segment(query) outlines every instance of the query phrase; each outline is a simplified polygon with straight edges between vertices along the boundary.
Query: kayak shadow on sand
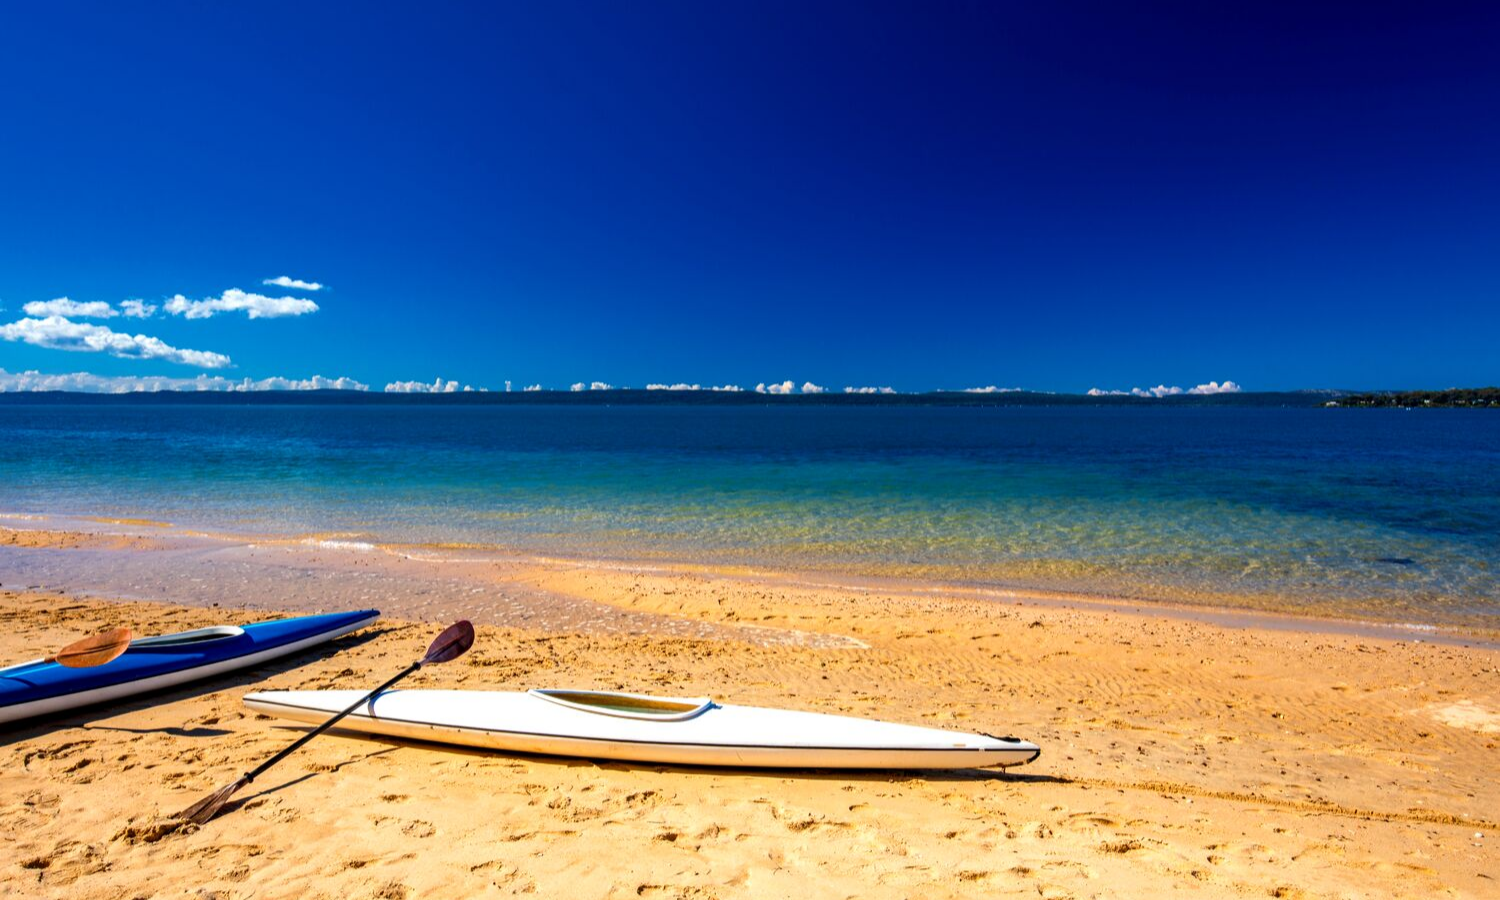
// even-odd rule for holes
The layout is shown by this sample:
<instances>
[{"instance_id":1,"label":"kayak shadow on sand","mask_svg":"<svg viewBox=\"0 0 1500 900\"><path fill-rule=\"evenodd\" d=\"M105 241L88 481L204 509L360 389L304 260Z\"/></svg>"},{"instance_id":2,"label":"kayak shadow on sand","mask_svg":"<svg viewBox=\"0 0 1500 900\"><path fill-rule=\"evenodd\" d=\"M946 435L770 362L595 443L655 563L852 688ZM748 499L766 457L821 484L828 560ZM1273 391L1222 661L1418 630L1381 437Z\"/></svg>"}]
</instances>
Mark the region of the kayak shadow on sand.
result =
<instances>
[{"instance_id":1,"label":"kayak shadow on sand","mask_svg":"<svg viewBox=\"0 0 1500 900\"><path fill-rule=\"evenodd\" d=\"M163 734L180 737L197 738L225 737L233 732L206 727L187 727L135 728L113 725L93 724L95 720L109 718L223 691L254 686L267 679L302 667L337 653L358 647L370 641L401 629L377 625L268 662L262 665L130 697L126 700L74 710L69 710L16 723L0 734L0 747L43 736L54 731L68 729L121 731L137 734Z\"/></svg>"},{"instance_id":2,"label":"kayak shadow on sand","mask_svg":"<svg viewBox=\"0 0 1500 900\"><path fill-rule=\"evenodd\" d=\"M147 734L165 734L178 737L222 737L234 733L228 730L202 727L188 728L171 727L161 728L130 728L119 726L95 725L82 725L81 729L88 732L105 731L142 735Z\"/></svg>"},{"instance_id":3,"label":"kayak shadow on sand","mask_svg":"<svg viewBox=\"0 0 1500 900\"><path fill-rule=\"evenodd\" d=\"M387 745L389 750L353 758L340 766L402 748L433 751L471 759L490 760L499 765L507 761L568 768L587 767L608 771L690 774L733 774L749 778L810 780L877 783L917 780L939 782L999 781L1014 784L1040 783L1049 784L1067 784L1073 781L1068 777L1035 772L1017 771L1022 767L998 768L927 769L860 769L768 768L676 765L547 755L485 749L376 734L334 726L327 735ZM290 724L276 726L277 730L304 732L311 729ZM295 780L299 782L323 773L310 773Z\"/></svg>"}]
</instances>

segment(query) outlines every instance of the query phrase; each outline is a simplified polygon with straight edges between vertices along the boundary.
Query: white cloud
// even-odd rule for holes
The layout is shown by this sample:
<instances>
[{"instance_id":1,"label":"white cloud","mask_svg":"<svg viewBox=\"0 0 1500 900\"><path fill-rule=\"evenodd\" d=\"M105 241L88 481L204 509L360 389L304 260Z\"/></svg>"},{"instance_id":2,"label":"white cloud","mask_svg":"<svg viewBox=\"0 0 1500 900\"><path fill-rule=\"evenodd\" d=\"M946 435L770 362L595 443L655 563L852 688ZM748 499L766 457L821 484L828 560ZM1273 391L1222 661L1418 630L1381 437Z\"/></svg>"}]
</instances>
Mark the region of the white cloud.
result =
<instances>
[{"instance_id":1,"label":"white cloud","mask_svg":"<svg viewBox=\"0 0 1500 900\"><path fill-rule=\"evenodd\" d=\"M870 386L860 387L846 386L843 390L845 394L893 394L897 393L892 387L876 387Z\"/></svg>"},{"instance_id":2,"label":"white cloud","mask_svg":"<svg viewBox=\"0 0 1500 900\"><path fill-rule=\"evenodd\" d=\"M807 394L820 394L825 392L826 388L815 384L809 381L803 384L802 389L802 393Z\"/></svg>"},{"instance_id":3,"label":"white cloud","mask_svg":"<svg viewBox=\"0 0 1500 900\"><path fill-rule=\"evenodd\" d=\"M46 301L34 301L24 304L22 308L26 315L41 318L56 316L68 317L109 318L119 315L108 302L100 301L78 302L65 297L61 297Z\"/></svg>"},{"instance_id":4,"label":"white cloud","mask_svg":"<svg viewBox=\"0 0 1500 900\"><path fill-rule=\"evenodd\" d=\"M132 318L148 318L155 313L158 308L156 305L148 304L139 299L126 299L119 304L123 315Z\"/></svg>"},{"instance_id":5,"label":"white cloud","mask_svg":"<svg viewBox=\"0 0 1500 900\"><path fill-rule=\"evenodd\" d=\"M796 388L795 384L792 380L788 380L781 383L768 385L764 383L758 384L755 389L758 393L767 393L781 395L794 393Z\"/></svg>"},{"instance_id":6,"label":"white cloud","mask_svg":"<svg viewBox=\"0 0 1500 900\"><path fill-rule=\"evenodd\" d=\"M1131 396L1157 399L1184 394L1205 395L1224 393L1237 393L1243 389L1235 382L1227 380L1221 384L1217 381L1199 385L1186 391L1180 387L1161 384L1151 388L1133 388L1128 391L1122 390L1107 390L1092 387L1087 393L1088 396Z\"/></svg>"},{"instance_id":7,"label":"white cloud","mask_svg":"<svg viewBox=\"0 0 1500 900\"><path fill-rule=\"evenodd\" d=\"M116 332L105 326L75 322L60 316L50 316L42 319L26 318L0 327L0 338L52 349L88 352L106 352L119 358L158 359L205 368L224 368L232 361L226 355L205 351L175 348L154 337Z\"/></svg>"},{"instance_id":8,"label":"white cloud","mask_svg":"<svg viewBox=\"0 0 1500 900\"><path fill-rule=\"evenodd\" d=\"M331 379L320 376L300 380L274 377L257 380L250 379L232 380L217 376L200 375L195 378L178 378L163 376L102 376L84 372L57 374L44 374L34 370L12 374L0 368L0 392L63 391L98 393L123 393L177 391L212 391L239 392L285 390L291 391L314 390L367 390L368 386L347 377Z\"/></svg>"},{"instance_id":9,"label":"white cloud","mask_svg":"<svg viewBox=\"0 0 1500 900\"><path fill-rule=\"evenodd\" d=\"M523 387L523 392L533 392L542 391L543 389L542 384L536 384L527 386Z\"/></svg>"},{"instance_id":10,"label":"white cloud","mask_svg":"<svg viewBox=\"0 0 1500 900\"><path fill-rule=\"evenodd\" d=\"M368 391L368 385L347 377L331 379L316 375L310 379L292 380L280 377L275 377L253 381L248 378L242 380L234 390L251 390L255 391L274 390L345 390Z\"/></svg>"},{"instance_id":11,"label":"white cloud","mask_svg":"<svg viewBox=\"0 0 1500 900\"><path fill-rule=\"evenodd\" d=\"M615 389L612 385L599 381L595 381L587 384L582 382L572 384L569 389L574 392L579 392L587 390L598 391L606 391Z\"/></svg>"},{"instance_id":12,"label":"white cloud","mask_svg":"<svg viewBox=\"0 0 1500 900\"><path fill-rule=\"evenodd\" d=\"M992 385L981 387L974 387L963 389L963 393L987 394L1020 392L1025 390L1019 387L1009 388L1003 388Z\"/></svg>"},{"instance_id":13,"label":"white cloud","mask_svg":"<svg viewBox=\"0 0 1500 900\"><path fill-rule=\"evenodd\" d=\"M469 385L460 386L459 382L455 380L445 381L440 378L431 383L413 381L388 383L383 390L387 393L443 393L472 392L477 389Z\"/></svg>"},{"instance_id":14,"label":"white cloud","mask_svg":"<svg viewBox=\"0 0 1500 900\"><path fill-rule=\"evenodd\" d=\"M1208 395L1224 393L1238 393L1243 389L1240 385L1232 381L1227 380L1222 383L1212 381L1205 384L1201 384L1191 389L1186 393L1197 395Z\"/></svg>"},{"instance_id":15,"label":"white cloud","mask_svg":"<svg viewBox=\"0 0 1500 900\"><path fill-rule=\"evenodd\" d=\"M288 296L277 298L242 291L238 289L228 289L219 297L200 300L190 300L179 294L166 301L163 307L168 313L191 319L207 318L221 312L245 311L250 319L295 316L316 312L320 307L312 300Z\"/></svg>"},{"instance_id":16,"label":"white cloud","mask_svg":"<svg viewBox=\"0 0 1500 900\"><path fill-rule=\"evenodd\" d=\"M738 392L743 390L740 386L731 384L705 387L696 383L676 383L672 384L658 383L651 383L646 386L647 391L701 391L726 392Z\"/></svg>"},{"instance_id":17,"label":"white cloud","mask_svg":"<svg viewBox=\"0 0 1500 900\"><path fill-rule=\"evenodd\" d=\"M278 286L278 287L308 291L318 291L324 289L325 285L315 282L310 282L291 278L284 275L262 281L262 285Z\"/></svg>"},{"instance_id":18,"label":"white cloud","mask_svg":"<svg viewBox=\"0 0 1500 900\"><path fill-rule=\"evenodd\" d=\"M1144 398L1159 398L1185 393L1181 387L1169 387L1162 384L1152 388L1133 388L1128 391L1122 390L1105 390L1097 388L1092 388L1087 392L1087 396L1132 396Z\"/></svg>"}]
</instances>

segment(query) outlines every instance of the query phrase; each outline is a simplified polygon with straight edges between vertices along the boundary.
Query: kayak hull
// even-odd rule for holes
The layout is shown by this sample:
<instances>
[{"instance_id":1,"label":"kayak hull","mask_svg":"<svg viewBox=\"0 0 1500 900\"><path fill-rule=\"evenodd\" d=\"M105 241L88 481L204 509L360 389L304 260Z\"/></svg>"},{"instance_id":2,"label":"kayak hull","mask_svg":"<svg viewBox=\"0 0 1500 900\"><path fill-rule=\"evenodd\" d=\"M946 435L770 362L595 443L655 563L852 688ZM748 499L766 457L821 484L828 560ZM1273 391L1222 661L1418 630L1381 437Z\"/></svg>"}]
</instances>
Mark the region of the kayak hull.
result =
<instances>
[{"instance_id":1,"label":"kayak hull","mask_svg":"<svg viewBox=\"0 0 1500 900\"><path fill-rule=\"evenodd\" d=\"M507 752L674 765L774 768L944 769L1022 765L1035 759L1041 750L1030 742L841 716L705 702L703 711L686 719L656 720L591 712L550 701L532 692L450 691L387 691L340 722L338 728L363 733ZM243 701L251 711L317 725L358 700L360 691L287 691L251 693Z\"/></svg>"},{"instance_id":2,"label":"kayak hull","mask_svg":"<svg viewBox=\"0 0 1500 900\"><path fill-rule=\"evenodd\" d=\"M29 664L0 670L0 725L120 700L256 666L312 648L375 623L380 613L374 609L354 612L302 617L246 625L231 637L184 646L133 646L120 657L100 667L70 670L56 664Z\"/></svg>"}]
</instances>

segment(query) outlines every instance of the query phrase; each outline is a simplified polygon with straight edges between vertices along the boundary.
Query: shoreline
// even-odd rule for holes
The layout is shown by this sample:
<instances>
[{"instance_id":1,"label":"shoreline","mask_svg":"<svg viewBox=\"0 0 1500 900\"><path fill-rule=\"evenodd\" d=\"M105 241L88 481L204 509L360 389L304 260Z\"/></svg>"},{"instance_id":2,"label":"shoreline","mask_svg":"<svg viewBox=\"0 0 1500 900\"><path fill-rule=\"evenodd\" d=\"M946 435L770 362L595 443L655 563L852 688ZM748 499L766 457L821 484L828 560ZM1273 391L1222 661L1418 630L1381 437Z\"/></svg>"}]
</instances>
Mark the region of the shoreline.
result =
<instances>
[{"instance_id":1,"label":"shoreline","mask_svg":"<svg viewBox=\"0 0 1500 900\"><path fill-rule=\"evenodd\" d=\"M1114 594L933 579L675 560L578 557L562 554L543 554L501 545L450 542L421 544L350 539L364 535L325 532L289 535L243 534L221 530L188 529L150 518L0 513L0 553L9 545L77 547L93 544L112 550L151 549L154 540L208 541L253 548L281 548L323 560L318 551L352 556L344 562L357 566L359 555L368 554L446 567L485 566L616 572L643 575L671 574L733 581L752 586L762 584L919 597L940 595L1051 608L1095 608L1146 617L1186 620L1233 628L1257 628L1500 649L1500 622L1493 628L1441 622L1382 621L1314 611L1260 608L1247 596L1244 603L1213 604L1184 599L1160 599Z\"/></svg>"}]
</instances>

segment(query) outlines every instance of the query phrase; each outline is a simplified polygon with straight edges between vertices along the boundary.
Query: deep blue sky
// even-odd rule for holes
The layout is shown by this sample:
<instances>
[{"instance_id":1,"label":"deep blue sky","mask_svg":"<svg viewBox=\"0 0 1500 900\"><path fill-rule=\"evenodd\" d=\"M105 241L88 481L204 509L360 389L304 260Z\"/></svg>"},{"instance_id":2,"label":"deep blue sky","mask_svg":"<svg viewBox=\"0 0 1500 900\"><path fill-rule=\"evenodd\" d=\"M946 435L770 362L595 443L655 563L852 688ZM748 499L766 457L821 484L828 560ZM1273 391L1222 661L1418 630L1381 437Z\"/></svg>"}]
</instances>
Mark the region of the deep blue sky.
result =
<instances>
[{"instance_id":1,"label":"deep blue sky","mask_svg":"<svg viewBox=\"0 0 1500 900\"><path fill-rule=\"evenodd\" d=\"M991 384L1063 391L1233 379L1251 389L1444 386L1500 382L1500 15L1493 4L966 4L657 3L367 4L10 5L0 39L0 325L20 318L23 303L63 296L81 301L216 295L281 275L327 283L319 312L295 318L112 319L100 324L234 357L228 377L346 375L371 383L442 376L475 384L679 381L746 384L784 379L917 390ZM0 342L0 368L193 376L192 366Z\"/></svg>"}]
</instances>

